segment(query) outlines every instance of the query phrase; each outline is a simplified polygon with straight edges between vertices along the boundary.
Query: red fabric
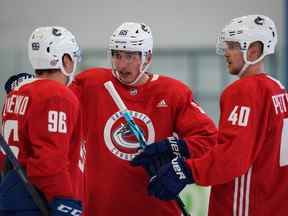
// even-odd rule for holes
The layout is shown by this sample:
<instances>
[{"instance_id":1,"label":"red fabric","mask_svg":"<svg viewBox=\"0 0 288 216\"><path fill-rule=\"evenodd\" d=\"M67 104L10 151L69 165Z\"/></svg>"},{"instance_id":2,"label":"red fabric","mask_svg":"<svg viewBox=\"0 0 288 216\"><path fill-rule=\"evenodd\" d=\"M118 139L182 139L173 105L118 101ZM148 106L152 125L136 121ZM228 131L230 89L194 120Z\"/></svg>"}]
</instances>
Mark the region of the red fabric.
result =
<instances>
[{"instance_id":1,"label":"red fabric","mask_svg":"<svg viewBox=\"0 0 288 216\"><path fill-rule=\"evenodd\" d=\"M115 216L113 215L140 216L181 215L175 202L163 202L148 195L147 188L149 178L144 169L130 166L128 161L136 154L138 146L133 135L120 133L121 123L124 122L113 100L104 86L105 81L111 80L129 110L133 111L132 115L145 134L148 143L159 141L171 135L175 132L188 143L191 154L196 158L201 156L216 142L217 136L216 129L213 123L205 114L201 113L199 108L193 101L192 92L183 84L176 80L167 77L154 75L146 84L136 87L128 87L121 84L113 77L110 69L94 68L78 74L71 87L80 99L84 118L84 131L86 139L86 169L87 181L85 211L86 216L96 215Z\"/></svg>"},{"instance_id":2,"label":"red fabric","mask_svg":"<svg viewBox=\"0 0 288 216\"><path fill-rule=\"evenodd\" d=\"M13 121L17 126L16 130L9 130L9 126L3 128L9 141L10 146L17 146L19 149L18 159L27 172L27 176L32 183L45 194L46 198L50 200L54 197L58 196L76 198L80 198L80 194L75 193L79 191L76 179L74 179L74 175L81 175L78 166L80 147L80 127L78 127L80 119L79 110L79 102L71 90L55 81L40 79L24 85L18 90L13 91L9 94L5 104L4 103L3 118L4 124L8 125ZM21 97L27 99L27 106L22 106L24 99L20 103L20 109L17 109L17 100L21 101ZM25 107L23 113L21 107ZM18 138L14 137L18 133Z\"/></svg>"},{"instance_id":3,"label":"red fabric","mask_svg":"<svg viewBox=\"0 0 288 216\"><path fill-rule=\"evenodd\" d=\"M201 185L213 185L210 198L209 216L241 215L250 216L287 215L288 209L288 192L286 184L288 180L288 167L284 166L280 167L280 149L283 123L283 119L288 118L288 95L277 81L265 74L243 77L225 89L221 97L220 105L221 111L219 130L218 145L207 154L203 158L189 161L196 182ZM282 105L275 108L272 98L280 95Z\"/></svg>"}]
</instances>

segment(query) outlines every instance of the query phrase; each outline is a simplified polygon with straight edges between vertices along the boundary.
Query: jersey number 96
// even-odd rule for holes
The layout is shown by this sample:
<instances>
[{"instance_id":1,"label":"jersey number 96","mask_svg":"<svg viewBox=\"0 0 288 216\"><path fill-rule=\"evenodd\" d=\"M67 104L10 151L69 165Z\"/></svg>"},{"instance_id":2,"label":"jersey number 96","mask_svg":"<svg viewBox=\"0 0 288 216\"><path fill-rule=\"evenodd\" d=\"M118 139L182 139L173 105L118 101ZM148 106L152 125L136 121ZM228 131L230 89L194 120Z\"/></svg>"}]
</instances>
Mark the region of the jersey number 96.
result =
<instances>
[{"instance_id":1,"label":"jersey number 96","mask_svg":"<svg viewBox=\"0 0 288 216\"><path fill-rule=\"evenodd\" d=\"M61 111L60 112L52 110L51 109L48 113L48 131L51 132L67 133L66 118L67 120L66 113Z\"/></svg>"}]
</instances>

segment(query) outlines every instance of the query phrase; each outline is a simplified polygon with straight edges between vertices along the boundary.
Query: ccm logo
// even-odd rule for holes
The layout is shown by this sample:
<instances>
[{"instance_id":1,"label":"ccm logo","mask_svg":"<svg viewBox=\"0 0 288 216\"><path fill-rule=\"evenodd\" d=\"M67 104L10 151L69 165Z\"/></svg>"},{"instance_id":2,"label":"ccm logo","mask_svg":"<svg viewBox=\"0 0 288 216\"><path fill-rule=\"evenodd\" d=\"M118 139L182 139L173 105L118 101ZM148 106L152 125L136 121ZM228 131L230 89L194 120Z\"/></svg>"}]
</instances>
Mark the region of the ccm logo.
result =
<instances>
[{"instance_id":1,"label":"ccm logo","mask_svg":"<svg viewBox=\"0 0 288 216\"><path fill-rule=\"evenodd\" d=\"M76 216L81 216L82 211L77 209L75 209L71 207L70 207L62 204L58 206L57 210L58 210L64 213L69 213L69 215Z\"/></svg>"}]
</instances>

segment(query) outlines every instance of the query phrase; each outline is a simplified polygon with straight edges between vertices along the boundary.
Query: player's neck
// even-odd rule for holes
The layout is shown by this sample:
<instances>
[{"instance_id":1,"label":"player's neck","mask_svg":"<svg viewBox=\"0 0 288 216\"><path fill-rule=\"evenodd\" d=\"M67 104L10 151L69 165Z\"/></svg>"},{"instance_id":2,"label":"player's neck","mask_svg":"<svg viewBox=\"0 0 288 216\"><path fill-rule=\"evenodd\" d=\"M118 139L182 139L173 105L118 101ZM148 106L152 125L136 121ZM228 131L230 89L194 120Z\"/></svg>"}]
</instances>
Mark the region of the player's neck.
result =
<instances>
[{"instance_id":1,"label":"player's neck","mask_svg":"<svg viewBox=\"0 0 288 216\"><path fill-rule=\"evenodd\" d=\"M37 75L38 78L45 79L53 80L59 82L61 84L65 85L67 77L66 79L66 77L63 73L59 71L60 72L50 73L44 73L40 75Z\"/></svg>"},{"instance_id":2,"label":"player's neck","mask_svg":"<svg viewBox=\"0 0 288 216\"><path fill-rule=\"evenodd\" d=\"M142 77L140 79L135 85L135 86L139 86L144 84L148 82L150 78L148 74L146 73L144 73Z\"/></svg>"},{"instance_id":3,"label":"player's neck","mask_svg":"<svg viewBox=\"0 0 288 216\"><path fill-rule=\"evenodd\" d=\"M253 65L249 65L245 72L240 78L247 77L245 76L250 76L262 73L264 72L264 63L262 62L258 62L260 63L257 63Z\"/></svg>"}]
</instances>

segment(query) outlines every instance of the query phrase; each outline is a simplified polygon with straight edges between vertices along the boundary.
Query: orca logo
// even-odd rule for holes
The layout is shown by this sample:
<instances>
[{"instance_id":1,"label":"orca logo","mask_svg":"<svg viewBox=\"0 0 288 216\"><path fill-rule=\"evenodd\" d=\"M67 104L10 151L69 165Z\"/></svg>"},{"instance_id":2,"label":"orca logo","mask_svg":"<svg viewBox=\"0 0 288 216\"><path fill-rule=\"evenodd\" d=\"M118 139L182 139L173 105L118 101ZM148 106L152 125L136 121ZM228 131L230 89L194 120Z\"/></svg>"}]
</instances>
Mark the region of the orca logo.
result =
<instances>
[{"instance_id":1,"label":"orca logo","mask_svg":"<svg viewBox=\"0 0 288 216\"><path fill-rule=\"evenodd\" d=\"M52 30L52 34L55 36L61 36L62 34L60 30L56 28L53 28Z\"/></svg>"},{"instance_id":2,"label":"orca logo","mask_svg":"<svg viewBox=\"0 0 288 216\"><path fill-rule=\"evenodd\" d=\"M263 25L264 23L264 19L259 16L255 19L255 23L258 25Z\"/></svg>"},{"instance_id":3,"label":"orca logo","mask_svg":"<svg viewBox=\"0 0 288 216\"><path fill-rule=\"evenodd\" d=\"M141 24L141 29L144 31L149 33L148 30L147 26L143 24Z\"/></svg>"},{"instance_id":4,"label":"orca logo","mask_svg":"<svg viewBox=\"0 0 288 216\"><path fill-rule=\"evenodd\" d=\"M140 146L135 136L131 132L122 115L121 111L118 111L111 116L106 122L104 129L104 135L103 133L105 144L108 149L112 154L121 159L130 161L134 158L138 151ZM134 119L136 123L143 132L148 144L154 143L155 139L155 130L152 122L150 118L146 114L134 111L130 111L130 114Z\"/></svg>"}]
</instances>

